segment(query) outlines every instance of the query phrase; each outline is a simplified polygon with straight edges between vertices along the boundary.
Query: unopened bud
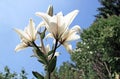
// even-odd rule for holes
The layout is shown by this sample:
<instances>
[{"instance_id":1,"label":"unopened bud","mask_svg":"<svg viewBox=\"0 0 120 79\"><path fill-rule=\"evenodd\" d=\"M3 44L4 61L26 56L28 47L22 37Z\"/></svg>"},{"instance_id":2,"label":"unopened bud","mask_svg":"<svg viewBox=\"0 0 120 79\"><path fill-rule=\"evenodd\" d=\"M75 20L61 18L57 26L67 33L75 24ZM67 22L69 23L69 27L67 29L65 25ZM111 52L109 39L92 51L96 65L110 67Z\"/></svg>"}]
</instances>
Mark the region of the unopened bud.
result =
<instances>
[{"instance_id":1,"label":"unopened bud","mask_svg":"<svg viewBox=\"0 0 120 79\"><path fill-rule=\"evenodd\" d=\"M53 16L53 6L51 5L49 6L47 11L48 15Z\"/></svg>"}]
</instances>

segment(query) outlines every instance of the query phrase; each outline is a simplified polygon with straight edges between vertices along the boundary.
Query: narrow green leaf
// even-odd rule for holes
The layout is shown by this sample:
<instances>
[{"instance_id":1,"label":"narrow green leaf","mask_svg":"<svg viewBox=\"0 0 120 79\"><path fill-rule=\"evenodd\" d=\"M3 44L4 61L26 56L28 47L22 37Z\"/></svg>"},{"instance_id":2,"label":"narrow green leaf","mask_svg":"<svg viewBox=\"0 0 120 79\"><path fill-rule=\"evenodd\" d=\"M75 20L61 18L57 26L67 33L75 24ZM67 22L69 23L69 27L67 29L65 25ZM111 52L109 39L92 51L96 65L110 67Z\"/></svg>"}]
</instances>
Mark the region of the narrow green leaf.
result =
<instances>
[{"instance_id":1,"label":"narrow green leaf","mask_svg":"<svg viewBox=\"0 0 120 79\"><path fill-rule=\"evenodd\" d=\"M46 62L40 59L38 59L39 62L43 64L46 64Z\"/></svg>"},{"instance_id":2,"label":"narrow green leaf","mask_svg":"<svg viewBox=\"0 0 120 79\"><path fill-rule=\"evenodd\" d=\"M52 58L49 63L48 70L50 73L53 72L54 68L55 70L57 58L56 56Z\"/></svg>"},{"instance_id":3,"label":"narrow green leaf","mask_svg":"<svg viewBox=\"0 0 120 79\"><path fill-rule=\"evenodd\" d=\"M45 55L39 50L35 48L33 50L37 55L42 62L44 62L44 64L48 64L48 62Z\"/></svg>"},{"instance_id":4,"label":"narrow green leaf","mask_svg":"<svg viewBox=\"0 0 120 79\"><path fill-rule=\"evenodd\" d=\"M40 35L41 39L44 39L45 35L45 31L43 31Z\"/></svg>"},{"instance_id":5,"label":"narrow green leaf","mask_svg":"<svg viewBox=\"0 0 120 79\"><path fill-rule=\"evenodd\" d=\"M53 54L54 50L52 50L48 52L48 56L52 54Z\"/></svg>"},{"instance_id":6,"label":"narrow green leaf","mask_svg":"<svg viewBox=\"0 0 120 79\"><path fill-rule=\"evenodd\" d=\"M44 79L44 78L40 73L33 71L32 70L32 74L38 79Z\"/></svg>"}]
</instances>

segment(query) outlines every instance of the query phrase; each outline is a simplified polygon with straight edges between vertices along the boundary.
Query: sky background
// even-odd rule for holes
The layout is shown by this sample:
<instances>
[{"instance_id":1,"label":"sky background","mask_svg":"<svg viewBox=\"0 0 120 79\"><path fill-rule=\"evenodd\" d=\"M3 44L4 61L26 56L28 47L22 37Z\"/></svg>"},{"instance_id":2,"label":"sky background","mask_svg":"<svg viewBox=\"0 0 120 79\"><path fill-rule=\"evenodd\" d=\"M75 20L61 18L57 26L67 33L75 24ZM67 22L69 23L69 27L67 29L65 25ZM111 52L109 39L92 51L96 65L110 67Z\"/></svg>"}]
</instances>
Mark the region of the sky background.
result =
<instances>
[{"instance_id":1,"label":"sky background","mask_svg":"<svg viewBox=\"0 0 120 79\"><path fill-rule=\"evenodd\" d=\"M54 9L54 14L58 13L58 12L62 11L64 15L65 15L74 10L77 9L79 10L79 13L70 26L70 28L75 25L79 25L82 29L88 28L93 22L95 19L94 14L95 16L98 12L97 13L97 8L100 7L98 0L0 0L0 72L4 70L2 69L7 65L13 73L13 71L16 71L17 73L21 73L20 72L23 67L29 75L29 79L31 79L33 76L31 72L34 71L43 72L43 68L41 64L39 63L38 62L36 58L29 57L33 54L31 48L28 48L19 52L15 53L14 48L15 50L16 45L20 43L20 40L18 36L14 31L13 28L17 28L24 29L25 26L28 25L29 19L32 18L37 26L41 20L42 19L35 15L35 12L46 12L47 9L49 5L53 5ZM62 48L62 46L56 51L61 52L61 54L58 58L57 67L59 67L65 61L70 61L70 56L63 46ZM72 42L73 48L75 48L75 47L76 41Z\"/></svg>"}]
</instances>

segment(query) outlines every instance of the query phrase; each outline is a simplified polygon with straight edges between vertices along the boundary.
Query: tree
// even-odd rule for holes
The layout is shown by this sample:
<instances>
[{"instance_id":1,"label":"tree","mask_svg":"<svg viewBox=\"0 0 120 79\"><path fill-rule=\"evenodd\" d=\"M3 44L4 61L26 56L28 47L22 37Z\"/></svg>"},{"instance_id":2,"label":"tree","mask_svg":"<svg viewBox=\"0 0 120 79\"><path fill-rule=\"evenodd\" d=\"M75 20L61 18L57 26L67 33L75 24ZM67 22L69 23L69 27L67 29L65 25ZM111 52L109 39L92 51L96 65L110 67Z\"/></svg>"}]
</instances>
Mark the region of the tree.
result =
<instances>
[{"instance_id":1,"label":"tree","mask_svg":"<svg viewBox=\"0 0 120 79\"><path fill-rule=\"evenodd\" d=\"M22 69L20 74L20 78L23 79L27 79L27 75L28 75L24 69Z\"/></svg>"},{"instance_id":2,"label":"tree","mask_svg":"<svg viewBox=\"0 0 120 79\"><path fill-rule=\"evenodd\" d=\"M76 64L79 68L80 69L84 72L83 75L84 79L111 79L115 77L115 73L116 73L120 74L120 30L120 17L115 16L111 16L106 19L102 18L99 19L95 22L87 29L83 30L83 33L81 35L81 41L77 44L77 48L75 52L72 55L72 60L77 63Z\"/></svg>"},{"instance_id":3,"label":"tree","mask_svg":"<svg viewBox=\"0 0 120 79\"><path fill-rule=\"evenodd\" d=\"M76 66L69 62L64 62L63 65L61 65L59 69L57 69L52 73L52 77L50 78L55 79L82 79L81 76L81 71L77 68L76 67Z\"/></svg>"},{"instance_id":4,"label":"tree","mask_svg":"<svg viewBox=\"0 0 120 79\"><path fill-rule=\"evenodd\" d=\"M120 0L99 0L99 1L102 6L103 7L98 8L99 14L96 15L97 18L102 18L100 17L108 18L106 17L114 15L119 16L120 14Z\"/></svg>"},{"instance_id":5,"label":"tree","mask_svg":"<svg viewBox=\"0 0 120 79\"><path fill-rule=\"evenodd\" d=\"M27 74L25 70L23 69L22 68L21 73L11 72L8 66L5 66L4 68L4 72L0 72L0 79L27 79Z\"/></svg>"},{"instance_id":6,"label":"tree","mask_svg":"<svg viewBox=\"0 0 120 79\"><path fill-rule=\"evenodd\" d=\"M16 79L17 75L17 73L15 72L11 73L9 68L7 67L9 66L5 66L3 75L3 79Z\"/></svg>"}]
</instances>

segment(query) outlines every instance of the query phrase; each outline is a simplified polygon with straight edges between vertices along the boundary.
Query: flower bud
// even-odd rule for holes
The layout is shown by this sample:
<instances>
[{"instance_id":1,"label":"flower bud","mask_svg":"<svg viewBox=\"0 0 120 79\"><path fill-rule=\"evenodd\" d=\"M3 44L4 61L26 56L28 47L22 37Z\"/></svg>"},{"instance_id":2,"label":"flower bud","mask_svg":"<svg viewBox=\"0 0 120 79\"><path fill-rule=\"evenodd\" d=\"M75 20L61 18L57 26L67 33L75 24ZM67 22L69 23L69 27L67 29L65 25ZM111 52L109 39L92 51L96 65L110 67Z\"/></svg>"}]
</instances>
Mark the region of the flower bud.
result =
<instances>
[{"instance_id":1,"label":"flower bud","mask_svg":"<svg viewBox=\"0 0 120 79\"><path fill-rule=\"evenodd\" d=\"M53 6L51 5L49 6L47 11L48 15L53 16Z\"/></svg>"}]
</instances>

